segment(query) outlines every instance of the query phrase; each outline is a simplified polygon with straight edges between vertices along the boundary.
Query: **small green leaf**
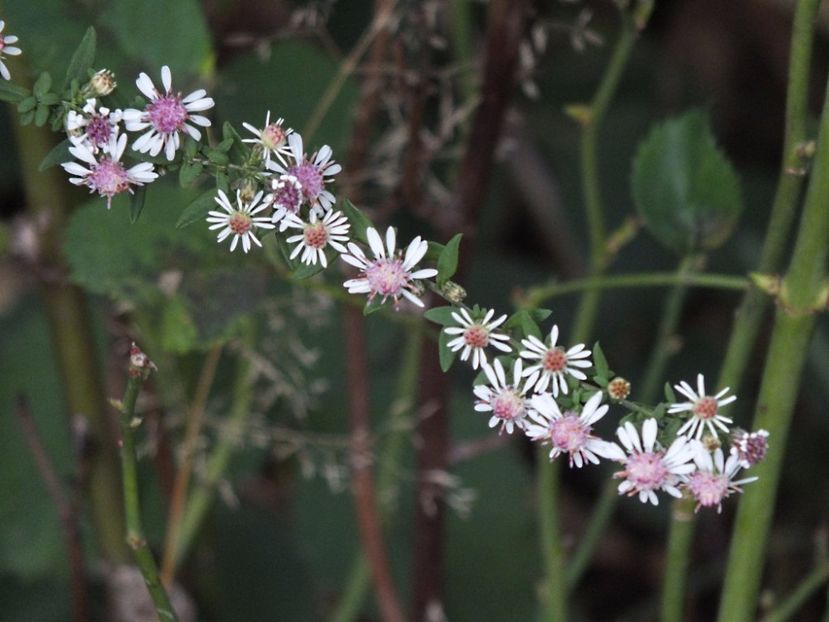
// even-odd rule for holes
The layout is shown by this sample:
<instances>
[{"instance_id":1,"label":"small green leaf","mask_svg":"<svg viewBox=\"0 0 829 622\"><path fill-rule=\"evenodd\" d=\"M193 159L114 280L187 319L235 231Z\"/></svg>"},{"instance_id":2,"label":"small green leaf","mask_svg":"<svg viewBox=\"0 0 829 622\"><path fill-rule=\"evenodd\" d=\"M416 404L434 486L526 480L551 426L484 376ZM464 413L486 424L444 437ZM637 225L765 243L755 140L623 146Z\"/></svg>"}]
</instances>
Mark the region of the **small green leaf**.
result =
<instances>
[{"instance_id":1,"label":"small green leaf","mask_svg":"<svg viewBox=\"0 0 829 622\"><path fill-rule=\"evenodd\" d=\"M20 114L20 121L21 125L27 125L31 124L34 119L35 112L33 110L28 112Z\"/></svg>"},{"instance_id":2,"label":"small green leaf","mask_svg":"<svg viewBox=\"0 0 829 622\"><path fill-rule=\"evenodd\" d=\"M40 74L33 87L33 92L36 97L40 98L47 94L51 88L52 80L50 75L47 71Z\"/></svg>"},{"instance_id":3,"label":"small green leaf","mask_svg":"<svg viewBox=\"0 0 829 622\"><path fill-rule=\"evenodd\" d=\"M447 372L451 367L457 354L449 348L448 343L451 337L442 330L439 337L439 358L440 366L443 372Z\"/></svg>"},{"instance_id":4,"label":"small green leaf","mask_svg":"<svg viewBox=\"0 0 829 622\"><path fill-rule=\"evenodd\" d=\"M712 249L721 245L729 236L737 221L741 207L739 180L731 164L717 147L705 113L698 111L691 111L654 128L639 147L634 161L632 179L633 196L638 210L649 230L662 244L680 255L702 249Z\"/></svg>"},{"instance_id":5,"label":"small green leaf","mask_svg":"<svg viewBox=\"0 0 829 622\"><path fill-rule=\"evenodd\" d=\"M384 305L377 296L373 300L367 301L363 309L364 316L368 316L379 311L384 308Z\"/></svg>"},{"instance_id":6,"label":"small green leaf","mask_svg":"<svg viewBox=\"0 0 829 622\"><path fill-rule=\"evenodd\" d=\"M188 187L200 176L203 171L204 166L201 162L197 161L193 162L183 162L179 174L179 182L182 187Z\"/></svg>"},{"instance_id":7,"label":"small green leaf","mask_svg":"<svg viewBox=\"0 0 829 622\"><path fill-rule=\"evenodd\" d=\"M40 98L40 103L47 106L53 106L59 102L60 102L60 98L56 93L49 92Z\"/></svg>"},{"instance_id":8,"label":"small green leaf","mask_svg":"<svg viewBox=\"0 0 829 622\"><path fill-rule=\"evenodd\" d=\"M423 260L433 262L437 262L443 252L445 248L445 245L432 241L428 241L428 248Z\"/></svg>"},{"instance_id":9,"label":"small green leaf","mask_svg":"<svg viewBox=\"0 0 829 622\"><path fill-rule=\"evenodd\" d=\"M223 126L223 141L231 140L231 146L227 152L229 157L232 162L242 162L247 160L250 150L248 146L244 143L235 128L229 122L225 122Z\"/></svg>"},{"instance_id":10,"label":"small green leaf","mask_svg":"<svg viewBox=\"0 0 829 622\"><path fill-rule=\"evenodd\" d=\"M599 344L599 342L596 342L593 347L592 354L593 363L596 373L596 377L602 379L604 382L599 382L600 386L608 383L610 370L605 356L602 349Z\"/></svg>"},{"instance_id":11,"label":"small green leaf","mask_svg":"<svg viewBox=\"0 0 829 622\"><path fill-rule=\"evenodd\" d=\"M364 213L353 205L353 203L347 199L343 199L341 203L342 211L347 218L351 225L351 231L353 236L365 243L368 243L366 232L367 228L372 227L372 223Z\"/></svg>"},{"instance_id":12,"label":"small green leaf","mask_svg":"<svg viewBox=\"0 0 829 622\"><path fill-rule=\"evenodd\" d=\"M437 271L438 269L437 282L440 287L454 275L457 269L459 246L463 234L456 234L445 246L440 255L437 261Z\"/></svg>"},{"instance_id":13,"label":"small green leaf","mask_svg":"<svg viewBox=\"0 0 829 622\"><path fill-rule=\"evenodd\" d=\"M548 309L542 309L533 309L529 312L536 323L540 324L546 320L552 313L552 311Z\"/></svg>"},{"instance_id":14,"label":"small green leaf","mask_svg":"<svg viewBox=\"0 0 829 622\"><path fill-rule=\"evenodd\" d=\"M28 112L34 110L37 105L37 98L33 96L30 96L25 98L18 103L17 108L18 112L23 113Z\"/></svg>"},{"instance_id":15,"label":"small green leaf","mask_svg":"<svg viewBox=\"0 0 829 622\"><path fill-rule=\"evenodd\" d=\"M218 149L211 148L209 149L205 149L205 153L208 159L213 163L222 166L229 164L229 159L226 153Z\"/></svg>"},{"instance_id":16,"label":"small green leaf","mask_svg":"<svg viewBox=\"0 0 829 622\"><path fill-rule=\"evenodd\" d=\"M670 384L671 383L666 382L664 386L664 393L668 402L672 403L676 403L677 399L673 389Z\"/></svg>"},{"instance_id":17,"label":"small green leaf","mask_svg":"<svg viewBox=\"0 0 829 622\"><path fill-rule=\"evenodd\" d=\"M52 148L50 151L40 164L38 168L41 172L57 164L69 161L72 157L69 151L69 148L71 144L69 140L65 139Z\"/></svg>"},{"instance_id":18,"label":"small green leaf","mask_svg":"<svg viewBox=\"0 0 829 622\"><path fill-rule=\"evenodd\" d=\"M182 228L191 224L205 219L208 212L216 205L215 200L217 194L215 189L211 189L200 195L187 206L182 212L176 224L176 228Z\"/></svg>"},{"instance_id":19,"label":"small green leaf","mask_svg":"<svg viewBox=\"0 0 829 622\"><path fill-rule=\"evenodd\" d=\"M452 306L444 306L440 307L435 307L427 310L424 314L425 318L437 324L444 326L456 325L457 323L452 317L451 313L456 312L456 308Z\"/></svg>"},{"instance_id":20,"label":"small green leaf","mask_svg":"<svg viewBox=\"0 0 829 622\"><path fill-rule=\"evenodd\" d=\"M503 326L506 328L518 328L528 337L532 335L542 340L542 334L538 325L528 310L520 310L512 315Z\"/></svg>"},{"instance_id":21,"label":"small green leaf","mask_svg":"<svg viewBox=\"0 0 829 622\"><path fill-rule=\"evenodd\" d=\"M18 103L30 95L30 92L25 88L8 81L0 80L0 101L4 101L12 103Z\"/></svg>"},{"instance_id":22,"label":"small green leaf","mask_svg":"<svg viewBox=\"0 0 829 622\"><path fill-rule=\"evenodd\" d=\"M35 108L34 122L37 127L42 127L47 122L49 115L50 111L50 107L41 103Z\"/></svg>"},{"instance_id":23,"label":"small green leaf","mask_svg":"<svg viewBox=\"0 0 829 622\"><path fill-rule=\"evenodd\" d=\"M131 196L130 209L130 223L135 224L144 208L147 188L146 186L138 186Z\"/></svg>"},{"instance_id":24,"label":"small green leaf","mask_svg":"<svg viewBox=\"0 0 829 622\"><path fill-rule=\"evenodd\" d=\"M166 303L162 312L161 325L161 344L164 350L175 353L185 353L195 348L198 335L196 327L189 313L183 300L176 295Z\"/></svg>"},{"instance_id":25,"label":"small green leaf","mask_svg":"<svg viewBox=\"0 0 829 622\"><path fill-rule=\"evenodd\" d=\"M90 26L87 30L78 47L73 54L68 66L64 83L64 90L76 79L79 83L83 82L87 79L88 71L91 67L94 61L96 50L96 33L94 28Z\"/></svg>"},{"instance_id":26,"label":"small green leaf","mask_svg":"<svg viewBox=\"0 0 829 622\"><path fill-rule=\"evenodd\" d=\"M227 193L229 192L229 179L227 174L223 171L217 171L215 176L216 180L216 185L217 189L220 189Z\"/></svg>"}]
</instances>

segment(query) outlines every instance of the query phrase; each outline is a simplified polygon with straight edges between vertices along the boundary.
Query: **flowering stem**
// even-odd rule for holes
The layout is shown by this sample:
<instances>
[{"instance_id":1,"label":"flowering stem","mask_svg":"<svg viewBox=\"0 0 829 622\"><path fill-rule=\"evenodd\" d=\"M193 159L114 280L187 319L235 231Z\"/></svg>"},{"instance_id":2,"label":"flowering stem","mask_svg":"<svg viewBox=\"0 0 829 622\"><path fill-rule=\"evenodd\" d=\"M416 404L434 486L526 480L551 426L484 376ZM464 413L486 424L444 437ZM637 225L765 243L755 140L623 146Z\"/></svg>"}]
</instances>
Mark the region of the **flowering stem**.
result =
<instances>
[{"instance_id":1,"label":"flowering stem","mask_svg":"<svg viewBox=\"0 0 829 622\"><path fill-rule=\"evenodd\" d=\"M672 520L669 533L665 577L663 582L662 605L660 621L665 622L681 622L683 609L687 573L694 530L694 499L689 496L685 496L672 502Z\"/></svg>"},{"instance_id":2,"label":"flowering stem","mask_svg":"<svg viewBox=\"0 0 829 622\"><path fill-rule=\"evenodd\" d=\"M566 580L569 592L574 590L589 564L615 508L619 496L617 491L618 481L610 478L605 484L598 502L592 511L589 522L580 539L578 547L574 552L567 564Z\"/></svg>"},{"instance_id":3,"label":"flowering stem","mask_svg":"<svg viewBox=\"0 0 829 622\"><path fill-rule=\"evenodd\" d=\"M410 328L403 349L403 362L399 373L395 395L399 397L390 409L389 418L390 422L403 419L410 413L417 389L419 374L419 367L423 341L423 322ZM332 622L351 622L357 618L369 586L370 571L365 555L360 551L353 562L343 593L336 609L328 619ZM402 452L411 433L407 426L393 426L382 449L378 462L378 489L381 496L385 496L395 484ZM385 528L389 527L393 514L391 507L379 517Z\"/></svg>"},{"instance_id":4,"label":"flowering stem","mask_svg":"<svg viewBox=\"0 0 829 622\"><path fill-rule=\"evenodd\" d=\"M563 622L567 620L567 590L568 584L565 568L564 552L560 535L560 526L558 518L560 511L560 487L561 475L560 463L549 461L549 448L539 447L536 453L538 464L537 480L539 503L539 526L541 537L541 542L546 574L546 587L543 595L544 613L543 619L550 622Z\"/></svg>"},{"instance_id":5,"label":"flowering stem","mask_svg":"<svg viewBox=\"0 0 829 622\"><path fill-rule=\"evenodd\" d=\"M780 297L755 412L754 429L765 428L774 442L769 448L766 459L753 469L763 484L748 488L740 503L734 526L734 536L730 548L723 595L719 615L723 622L741 622L754 618L768 536L788 431L798 390L800 377L818 310L825 308L823 297L826 258L829 247L829 175L817 174L810 179L799 229L789 268L781 284ZM829 94L822 110L814 171L825 171L829 165Z\"/></svg>"},{"instance_id":6,"label":"flowering stem","mask_svg":"<svg viewBox=\"0 0 829 622\"><path fill-rule=\"evenodd\" d=\"M692 272L676 272L660 273L633 273L590 277L534 287L516 296L519 306L526 308L537 308L552 298L595 288L600 290L626 288L675 286L700 287L740 291L749 289L750 282L746 277L716 274L699 274Z\"/></svg>"},{"instance_id":7,"label":"flowering stem","mask_svg":"<svg viewBox=\"0 0 829 622\"><path fill-rule=\"evenodd\" d=\"M222 349L221 343L212 347L205 359L191 406L187 414L185 436L182 447L181 465L176 475L168 514L167 529L161 567L161 576L165 585L170 585L174 577L177 543L193 466L194 451L202 427L204 412L209 392L214 380Z\"/></svg>"},{"instance_id":8,"label":"flowering stem","mask_svg":"<svg viewBox=\"0 0 829 622\"><path fill-rule=\"evenodd\" d=\"M800 170L804 165L801 147L807 136L808 105L810 66L816 15L821 0L800 0L796 8L791 42L783 151L783 158L780 175L757 271L766 273L778 270L785 250L804 177ZM729 386L736 391L757 335L766 307L766 294L755 287L750 286L735 314L735 320L720 373L719 387Z\"/></svg>"},{"instance_id":9,"label":"flowering stem","mask_svg":"<svg viewBox=\"0 0 829 622\"><path fill-rule=\"evenodd\" d=\"M120 410L121 440L121 465L127 533L126 540L131 549L143 577L160 622L178 622L178 618L172 606L167 593L160 579L156 562L146 542L142 524L138 485L134 430L135 405L143 380L140 375L130 375Z\"/></svg>"},{"instance_id":10,"label":"flowering stem","mask_svg":"<svg viewBox=\"0 0 829 622\"><path fill-rule=\"evenodd\" d=\"M788 597L771 613L762 619L762 622L784 622L792 617L808 598L829 580L829 561L824 561L815 568L812 571Z\"/></svg>"}]
</instances>

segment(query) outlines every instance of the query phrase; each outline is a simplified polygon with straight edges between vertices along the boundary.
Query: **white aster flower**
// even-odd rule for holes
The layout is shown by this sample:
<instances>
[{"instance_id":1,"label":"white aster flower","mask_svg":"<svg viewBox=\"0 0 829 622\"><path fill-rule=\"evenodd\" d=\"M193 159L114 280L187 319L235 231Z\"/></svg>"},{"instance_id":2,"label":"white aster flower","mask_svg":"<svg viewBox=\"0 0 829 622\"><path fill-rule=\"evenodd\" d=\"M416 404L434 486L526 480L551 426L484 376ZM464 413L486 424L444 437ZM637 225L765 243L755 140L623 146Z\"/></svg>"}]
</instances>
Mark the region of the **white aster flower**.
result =
<instances>
[{"instance_id":1,"label":"white aster flower","mask_svg":"<svg viewBox=\"0 0 829 622\"><path fill-rule=\"evenodd\" d=\"M563 453L568 453L570 466L580 467L588 462L598 465L599 457L610 457L613 452L611 444L592 435L592 425L602 418L609 409L609 405L601 405L602 393L601 390L589 398L579 413L572 411L562 412L551 394L545 393L533 396L530 402L531 408L528 414L529 419L524 430L531 440L551 445L550 457L551 461Z\"/></svg>"},{"instance_id":2,"label":"white aster flower","mask_svg":"<svg viewBox=\"0 0 829 622\"><path fill-rule=\"evenodd\" d=\"M526 349L520 352L520 356L531 361L539 361L525 369L524 375L529 377L527 381L528 386L534 386L534 391L538 393L544 392L551 383L552 396L557 397L560 391L565 394L569 393L566 375L570 375L579 380L586 380L587 376L579 368L585 369L591 367L592 363L588 359L592 351L585 349L584 344L578 344L568 349L557 345L559 334L559 328L555 324L551 330L549 338L549 345L532 335L522 340L522 344Z\"/></svg>"},{"instance_id":3,"label":"white aster flower","mask_svg":"<svg viewBox=\"0 0 829 622\"><path fill-rule=\"evenodd\" d=\"M494 309L488 310L482 319L473 320L470 314L464 307L457 312L452 312L451 316L461 326L452 326L444 328L444 332L448 335L458 335L455 339L448 342L448 347L455 352L463 349L460 357L462 361L467 361L472 354L472 368L476 369L487 362L485 348L490 345L503 352L509 353L513 350L508 344L510 338L506 333L495 332L495 329L506 321L508 315L503 315L493 321Z\"/></svg>"},{"instance_id":4,"label":"white aster flower","mask_svg":"<svg viewBox=\"0 0 829 622\"><path fill-rule=\"evenodd\" d=\"M259 129L248 123L242 122L243 127L252 133L256 138L243 139L242 142L255 144L261 148L265 161L266 166L270 164L272 155L277 156L284 164L284 157L290 154L290 150L288 146L287 139L288 135L292 133L292 129L283 129L284 119L280 117L275 123L270 122L271 111L268 111L266 117L264 128Z\"/></svg>"},{"instance_id":5,"label":"white aster flower","mask_svg":"<svg viewBox=\"0 0 829 622\"><path fill-rule=\"evenodd\" d=\"M5 24L4 20L0 20L0 75L6 80L10 80L11 76L9 71L5 64L3 63L4 55L15 56L21 54L21 48L11 45L18 41L18 37L11 35L2 35Z\"/></svg>"},{"instance_id":6,"label":"white aster flower","mask_svg":"<svg viewBox=\"0 0 829 622\"><path fill-rule=\"evenodd\" d=\"M685 485L697 502L696 511L701 507L717 507L717 512L721 513L721 502L733 493L742 493L741 485L755 481L758 477L751 477L738 480L734 479L742 467L739 456L731 454L726 461L722 449L718 448L714 451L713 455L700 443L694 459L699 469L690 475Z\"/></svg>"},{"instance_id":7,"label":"white aster flower","mask_svg":"<svg viewBox=\"0 0 829 622\"><path fill-rule=\"evenodd\" d=\"M71 143L75 145L83 143L87 145L93 153L97 153L99 149L107 150L111 137L119 132L119 124L122 118L122 110L112 111L105 106L97 107L96 99L88 99L85 105L80 113L74 110L68 112L65 123L67 134Z\"/></svg>"},{"instance_id":8,"label":"white aster flower","mask_svg":"<svg viewBox=\"0 0 829 622\"><path fill-rule=\"evenodd\" d=\"M164 88L163 94L156 89L152 81L146 73L141 73L136 81L137 88L150 100L144 110L124 109L123 116L128 131L146 131L133 144L134 150L156 156L163 149L168 160L173 160L176 151L181 145L181 134L186 132L195 140L201 140L201 133L194 125L208 127L212 124L206 116L191 113L204 111L214 106L214 100L206 96L206 91L202 89L197 90L182 98L181 94L172 92L171 71L166 65L161 68L162 84Z\"/></svg>"},{"instance_id":9,"label":"white aster flower","mask_svg":"<svg viewBox=\"0 0 829 622\"><path fill-rule=\"evenodd\" d=\"M732 419L723 416L718 413L718 409L735 401L737 396L724 397L729 390L728 386L713 396L706 395L703 374L697 374L697 393L685 380L674 386L677 391L686 397L689 401L672 404L668 410L669 414L689 411L691 416L679 429L677 434L700 439L706 427L715 438L718 434L717 427L726 434L730 432L727 424L732 424Z\"/></svg>"},{"instance_id":10,"label":"white aster flower","mask_svg":"<svg viewBox=\"0 0 829 622\"><path fill-rule=\"evenodd\" d=\"M333 176L341 171L342 167L332 160L332 150L327 144L310 157L306 157L303 147L303 138L295 132L287 136L289 152L287 165L273 161L267 167L283 175L289 175L296 179L301 186L303 198L309 203L312 211L316 211L321 215L332 207L336 200L333 194L325 189L325 184L333 181Z\"/></svg>"},{"instance_id":11,"label":"white aster flower","mask_svg":"<svg viewBox=\"0 0 829 622\"><path fill-rule=\"evenodd\" d=\"M112 134L107 148L102 150L96 155L88 144L84 143L74 145L69 148L71 154L86 164L86 167L75 161L62 163L62 167L74 177L70 177L70 183L89 187L90 193L96 192L101 196L107 197L107 209L111 207L111 197L126 191L133 192L132 186L139 186L153 181L159 176L154 171L152 163L142 162L128 169L119 161L127 144L127 135Z\"/></svg>"},{"instance_id":12,"label":"white aster flower","mask_svg":"<svg viewBox=\"0 0 829 622\"><path fill-rule=\"evenodd\" d=\"M476 385L472 391L478 399L474 409L479 412L492 412L488 427L493 428L500 424L499 435L505 431L510 435L515 428L524 430L529 406L525 397L525 390L521 388L522 364L521 359L516 359L513 364L512 375L512 382L508 384L504 368L500 361L495 359L492 366L484 362L483 368L489 384Z\"/></svg>"},{"instance_id":13,"label":"white aster flower","mask_svg":"<svg viewBox=\"0 0 829 622\"><path fill-rule=\"evenodd\" d=\"M386 234L385 245L376 229L369 227L366 232L370 248L374 256L374 260L369 260L358 246L351 241L348 245L348 252L341 256L343 260L359 269L364 276L346 281L344 285L350 293L366 293L370 302L375 296L381 296L383 302L392 297L397 308L401 295L418 306L423 307L424 303L415 295L420 291L418 280L437 276L437 270L431 268L415 270L416 265L427 252L428 244L418 236L411 241L404 254L401 250L396 250L396 236L394 228L388 227Z\"/></svg>"},{"instance_id":14,"label":"white aster flower","mask_svg":"<svg viewBox=\"0 0 829 622\"><path fill-rule=\"evenodd\" d=\"M748 468L762 461L768 449L768 440L769 433L765 430L761 429L756 432L750 433L744 430L738 430L732 435L730 453L737 456L740 461L740 465L744 468Z\"/></svg>"},{"instance_id":15,"label":"white aster flower","mask_svg":"<svg viewBox=\"0 0 829 622\"><path fill-rule=\"evenodd\" d=\"M630 421L617 429L617 436L624 449L615 443L608 443L608 458L624 463L624 470L614 474L614 478L623 478L618 488L618 493L630 496L637 494L641 502L658 505L657 491L662 490L675 497L680 498L682 494L678 487L697 467L693 461L698 448L698 443L683 436L676 438L667 451L657 445L656 438L658 429L656 419L650 418L643 423L641 437L638 430Z\"/></svg>"},{"instance_id":16,"label":"white aster flower","mask_svg":"<svg viewBox=\"0 0 829 622\"><path fill-rule=\"evenodd\" d=\"M301 261L305 264L311 265L320 263L324 268L328 266L325 250L328 246L334 248L340 254L348 252L343 243L349 242L348 233L350 226L345 216L340 212L328 211L320 221L315 213L311 213L309 223L305 222L293 214L288 214L282 222L289 228L296 228L301 229L303 233L286 238L287 244L297 244L289 256L293 259L301 253Z\"/></svg>"},{"instance_id":17,"label":"white aster flower","mask_svg":"<svg viewBox=\"0 0 829 622\"><path fill-rule=\"evenodd\" d=\"M254 216L258 213L268 208L268 203L261 200L263 195L261 191L256 194L250 202L243 201L238 190L236 194L236 206L232 205L226 194L220 188L215 201L225 211L210 211L206 220L211 223L210 230L220 229L216 241L220 243L233 233L230 249L232 253L241 238L243 251L247 253L251 247L251 241L261 247L261 243L254 233L255 228L271 229L275 227L268 216Z\"/></svg>"}]
</instances>

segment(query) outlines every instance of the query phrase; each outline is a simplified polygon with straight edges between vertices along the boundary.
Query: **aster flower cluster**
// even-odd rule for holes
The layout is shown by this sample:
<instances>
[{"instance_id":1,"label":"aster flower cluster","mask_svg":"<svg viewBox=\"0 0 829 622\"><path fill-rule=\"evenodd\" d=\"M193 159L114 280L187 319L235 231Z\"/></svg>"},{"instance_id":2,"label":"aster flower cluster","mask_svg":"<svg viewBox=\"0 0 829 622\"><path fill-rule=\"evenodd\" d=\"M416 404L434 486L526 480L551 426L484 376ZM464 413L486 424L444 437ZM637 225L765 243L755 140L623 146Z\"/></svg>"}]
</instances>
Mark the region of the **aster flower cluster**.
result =
<instances>
[{"instance_id":1,"label":"aster flower cluster","mask_svg":"<svg viewBox=\"0 0 829 622\"><path fill-rule=\"evenodd\" d=\"M695 388L683 380L674 387L686 401L675 401L650 410L626 401L632 387L627 380L612 375L600 353L595 363L584 344L562 345L559 327L554 324L545 340L531 332L519 340L508 334L518 323L505 315L495 318L495 310L457 306L427 312L427 317L444 325L441 336L447 349L482 372L473 388L476 410L489 416L489 426L509 435L518 429L530 440L549 447L550 461L566 455L569 465L577 468L607 460L622 466L613 476L620 480L618 494L638 497L641 502L657 505L660 492L677 498L685 494L694 498L698 507L716 507L719 512L723 500L757 478L739 474L764 458L768 435L764 430L752 433L730 430L732 420L720 411L737 399L726 388L709 396L702 374L698 375ZM631 413L621 419L613 441L600 438L593 427L609 413L612 404L627 407ZM486 357L490 346L502 356L491 360ZM516 352L512 359L502 355ZM592 379L586 374L592 369Z\"/></svg>"}]
</instances>

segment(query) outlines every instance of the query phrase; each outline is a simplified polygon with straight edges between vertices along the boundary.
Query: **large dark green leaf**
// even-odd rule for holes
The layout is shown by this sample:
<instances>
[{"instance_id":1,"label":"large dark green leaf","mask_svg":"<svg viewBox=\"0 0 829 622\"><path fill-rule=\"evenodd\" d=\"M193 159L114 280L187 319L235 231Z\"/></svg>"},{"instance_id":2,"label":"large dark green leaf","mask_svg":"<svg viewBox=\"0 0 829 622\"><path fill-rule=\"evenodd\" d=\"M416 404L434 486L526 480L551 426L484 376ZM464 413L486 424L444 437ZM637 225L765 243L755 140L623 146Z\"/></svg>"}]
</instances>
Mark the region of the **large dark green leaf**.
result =
<instances>
[{"instance_id":1,"label":"large dark green leaf","mask_svg":"<svg viewBox=\"0 0 829 622\"><path fill-rule=\"evenodd\" d=\"M679 254L718 247L728 238L736 223L741 207L739 180L731 164L717 147L706 114L700 111L693 111L655 127L639 147L634 163L632 183L634 199L638 210L651 233L664 245Z\"/></svg>"},{"instance_id":2,"label":"large dark green leaf","mask_svg":"<svg viewBox=\"0 0 829 622\"><path fill-rule=\"evenodd\" d=\"M96 44L96 31L91 25L87 30L81 42L71 58L65 77L64 89L68 87L73 79L78 81L78 85L85 83L88 77L87 72L91 68L95 58Z\"/></svg>"}]
</instances>

